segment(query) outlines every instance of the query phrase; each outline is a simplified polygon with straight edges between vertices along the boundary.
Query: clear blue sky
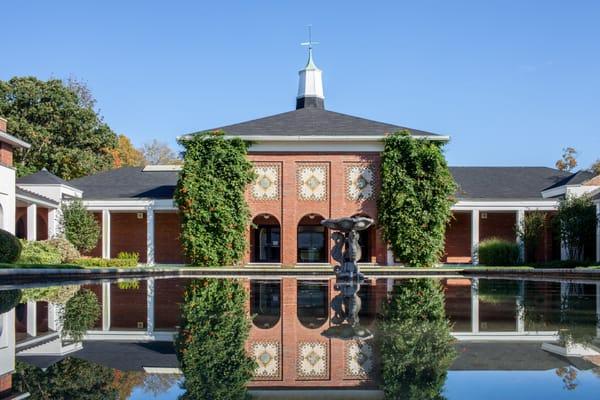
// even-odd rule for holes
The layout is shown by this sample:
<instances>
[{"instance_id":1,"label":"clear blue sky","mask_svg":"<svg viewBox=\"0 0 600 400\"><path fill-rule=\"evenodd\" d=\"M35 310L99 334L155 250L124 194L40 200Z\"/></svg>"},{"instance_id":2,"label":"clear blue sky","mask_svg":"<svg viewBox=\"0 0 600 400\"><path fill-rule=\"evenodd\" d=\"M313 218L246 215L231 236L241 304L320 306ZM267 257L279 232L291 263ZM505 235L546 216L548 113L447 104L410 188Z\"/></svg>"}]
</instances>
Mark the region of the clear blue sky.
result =
<instances>
[{"instance_id":1,"label":"clear blue sky","mask_svg":"<svg viewBox=\"0 0 600 400\"><path fill-rule=\"evenodd\" d=\"M70 2L58 1L13 1L2 4L0 80L17 75L33 75L41 78L74 76L86 82L93 92L106 122L116 131L130 136L137 145L154 138L174 144L177 135L290 110L294 107L298 71L306 62L306 50L298 45L306 39L306 24L313 24L313 37L322 43L315 50L316 63L324 72L326 105L328 109L453 136L447 152L451 165L553 165L565 145L577 147L581 166L586 167L600 156L600 1L381 1L238 1L185 2L173 1L126 1Z\"/></svg>"}]
</instances>

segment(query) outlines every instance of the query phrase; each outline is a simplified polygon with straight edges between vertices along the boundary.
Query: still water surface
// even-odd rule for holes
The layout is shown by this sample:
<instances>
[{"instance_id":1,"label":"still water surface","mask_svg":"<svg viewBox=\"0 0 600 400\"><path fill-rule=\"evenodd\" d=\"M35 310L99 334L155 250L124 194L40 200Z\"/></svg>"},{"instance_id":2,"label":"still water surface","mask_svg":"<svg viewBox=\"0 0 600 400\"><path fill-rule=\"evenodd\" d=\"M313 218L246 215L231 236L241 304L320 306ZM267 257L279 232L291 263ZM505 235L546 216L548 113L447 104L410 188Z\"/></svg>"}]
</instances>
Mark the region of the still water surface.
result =
<instances>
[{"instance_id":1,"label":"still water surface","mask_svg":"<svg viewBox=\"0 0 600 400\"><path fill-rule=\"evenodd\" d=\"M600 399L600 299L600 282L509 280L465 277L441 279L378 278L369 280L359 291L362 302L359 325L367 334L359 340L333 324L330 304L336 293L332 280L285 277L277 279L239 279L225 289L218 279L160 278L53 286L33 285L0 292L0 397L28 392L31 399L174 399L200 393L217 398L235 398L237 377L244 377L243 368L251 365L249 394L257 398L327 398L488 399ZM60 324L72 328L91 315L90 325L81 342L73 342ZM80 299L81 293L94 294L92 307ZM240 348L251 364L236 360ZM242 295L242 302L235 304L237 289ZM243 323L243 316L251 316L248 326Z\"/></svg>"}]
</instances>

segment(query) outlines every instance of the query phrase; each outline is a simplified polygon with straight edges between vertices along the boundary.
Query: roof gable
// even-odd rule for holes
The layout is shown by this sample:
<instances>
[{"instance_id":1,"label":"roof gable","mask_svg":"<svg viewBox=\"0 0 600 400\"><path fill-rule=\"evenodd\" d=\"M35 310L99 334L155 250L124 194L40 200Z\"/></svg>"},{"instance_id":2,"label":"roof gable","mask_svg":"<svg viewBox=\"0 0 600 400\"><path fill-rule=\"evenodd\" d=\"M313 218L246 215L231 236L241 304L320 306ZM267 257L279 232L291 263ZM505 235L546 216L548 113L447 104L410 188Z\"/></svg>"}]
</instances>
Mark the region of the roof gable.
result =
<instances>
[{"instance_id":1,"label":"roof gable","mask_svg":"<svg viewBox=\"0 0 600 400\"><path fill-rule=\"evenodd\" d=\"M68 182L51 173L44 168L38 172L18 178L16 182L17 184L34 185L49 185L56 184L60 185L73 186Z\"/></svg>"}]
</instances>

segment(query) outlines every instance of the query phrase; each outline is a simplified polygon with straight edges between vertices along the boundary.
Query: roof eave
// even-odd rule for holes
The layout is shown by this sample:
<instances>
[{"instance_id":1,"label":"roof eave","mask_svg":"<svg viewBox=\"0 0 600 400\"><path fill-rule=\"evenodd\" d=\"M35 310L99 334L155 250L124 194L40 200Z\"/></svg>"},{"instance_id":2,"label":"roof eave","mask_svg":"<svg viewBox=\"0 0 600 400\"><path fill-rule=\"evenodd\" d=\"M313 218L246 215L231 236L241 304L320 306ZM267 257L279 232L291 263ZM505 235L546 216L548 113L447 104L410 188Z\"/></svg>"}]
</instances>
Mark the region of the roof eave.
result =
<instances>
[{"instance_id":1,"label":"roof eave","mask_svg":"<svg viewBox=\"0 0 600 400\"><path fill-rule=\"evenodd\" d=\"M26 148L24 149L28 149L32 146L30 144L7 133L2 131L0 131L0 142L4 142L9 144L15 147Z\"/></svg>"},{"instance_id":2,"label":"roof eave","mask_svg":"<svg viewBox=\"0 0 600 400\"><path fill-rule=\"evenodd\" d=\"M228 134L223 137L229 139L238 138L253 142L334 142L338 141L343 142L365 142L382 141L389 135L313 135L230 135ZM415 134L410 136L416 139L421 139L446 142L450 140L450 136L442 135L421 135ZM176 140L189 140L194 134L179 136Z\"/></svg>"}]
</instances>

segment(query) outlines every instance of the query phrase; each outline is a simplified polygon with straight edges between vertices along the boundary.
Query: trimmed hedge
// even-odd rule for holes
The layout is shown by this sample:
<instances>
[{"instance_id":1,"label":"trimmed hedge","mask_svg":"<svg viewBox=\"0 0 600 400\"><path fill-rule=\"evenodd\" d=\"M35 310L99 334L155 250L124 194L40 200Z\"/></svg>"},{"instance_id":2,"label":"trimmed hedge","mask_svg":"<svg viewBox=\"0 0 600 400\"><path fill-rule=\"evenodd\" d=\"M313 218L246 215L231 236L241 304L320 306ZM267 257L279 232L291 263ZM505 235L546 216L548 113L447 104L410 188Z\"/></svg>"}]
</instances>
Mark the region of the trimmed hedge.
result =
<instances>
[{"instance_id":1,"label":"trimmed hedge","mask_svg":"<svg viewBox=\"0 0 600 400\"><path fill-rule=\"evenodd\" d=\"M480 264L491 266L511 266L519 264L520 252L519 246L517 243L498 238L490 238L481 242L478 247L478 258Z\"/></svg>"},{"instance_id":2,"label":"trimmed hedge","mask_svg":"<svg viewBox=\"0 0 600 400\"><path fill-rule=\"evenodd\" d=\"M19 259L22 249L21 243L19 241L13 234L5 230L0 229L0 263L14 263Z\"/></svg>"},{"instance_id":3,"label":"trimmed hedge","mask_svg":"<svg viewBox=\"0 0 600 400\"><path fill-rule=\"evenodd\" d=\"M19 263L40 264L60 264L62 261L62 257L61 252L47 241L31 241L21 240L22 250L21 255L18 261Z\"/></svg>"},{"instance_id":4,"label":"trimmed hedge","mask_svg":"<svg viewBox=\"0 0 600 400\"><path fill-rule=\"evenodd\" d=\"M138 260L135 258L119 258L117 255L117 258L109 259L105 259L97 257L87 258L81 258L73 261L74 264L85 267L108 268L130 268L138 266Z\"/></svg>"},{"instance_id":5,"label":"trimmed hedge","mask_svg":"<svg viewBox=\"0 0 600 400\"><path fill-rule=\"evenodd\" d=\"M5 313L11 310L18 305L21 299L22 293L18 288L13 290L8 290L0 291L0 315Z\"/></svg>"}]
</instances>

